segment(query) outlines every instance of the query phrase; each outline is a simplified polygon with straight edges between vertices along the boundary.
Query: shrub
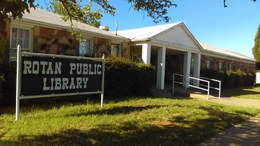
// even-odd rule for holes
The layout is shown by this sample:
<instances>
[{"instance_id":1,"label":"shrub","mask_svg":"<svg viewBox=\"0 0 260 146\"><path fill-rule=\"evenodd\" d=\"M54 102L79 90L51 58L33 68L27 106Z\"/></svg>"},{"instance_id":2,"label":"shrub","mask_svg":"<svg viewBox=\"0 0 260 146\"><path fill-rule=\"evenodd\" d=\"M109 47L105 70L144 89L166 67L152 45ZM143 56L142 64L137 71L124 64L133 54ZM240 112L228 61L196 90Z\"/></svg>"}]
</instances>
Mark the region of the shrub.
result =
<instances>
[{"instance_id":1,"label":"shrub","mask_svg":"<svg viewBox=\"0 0 260 146\"><path fill-rule=\"evenodd\" d=\"M4 74L0 75L0 85L2 85L5 80Z\"/></svg>"},{"instance_id":2,"label":"shrub","mask_svg":"<svg viewBox=\"0 0 260 146\"><path fill-rule=\"evenodd\" d=\"M237 76L235 86L236 84L236 88L237 87L245 86L245 83L247 78L247 74L244 72L240 70L237 70L236 72Z\"/></svg>"},{"instance_id":3,"label":"shrub","mask_svg":"<svg viewBox=\"0 0 260 146\"><path fill-rule=\"evenodd\" d=\"M3 74L1 75L0 76L0 99L4 98L3 97L3 86L2 85L5 80L4 74Z\"/></svg>"},{"instance_id":4,"label":"shrub","mask_svg":"<svg viewBox=\"0 0 260 146\"><path fill-rule=\"evenodd\" d=\"M208 69L203 69L205 70L201 70L200 75L201 73L201 77L207 77L205 78L215 79L219 80L223 83L225 79L225 74L221 71L214 70ZM218 83L216 82L211 82L211 86L216 87L218 87Z\"/></svg>"},{"instance_id":5,"label":"shrub","mask_svg":"<svg viewBox=\"0 0 260 146\"><path fill-rule=\"evenodd\" d=\"M155 76L155 68L149 65L145 65L140 63L133 63L127 60L119 58L108 58L107 60L106 58L105 73L105 95L110 97L114 96L119 97L129 96L140 95L150 95L151 91L150 90L154 82Z\"/></svg>"},{"instance_id":6,"label":"shrub","mask_svg":"<svg viewBox=\"0 0 260 146\"><path fill-rule=\"evenodd\" d=\"M245 86L250 86L254 85L255 81L255 74L253 73L248 73L246 76L245 82Z\"/></svg>"},{"instance_id":7,"label":"shrub","mask_svg":"<svg viewBox=\"0 0 260 146\"><path fill-rule=\"evenodd\" d=\"M236 72L232 71L233 70L230 70L226 71L225 75L225 79L223 83L223 87L227 88L231 88L235 87L236 83L237 76Z\"/></svg>"},{"instance_id":8,"label":"shrub","mask_svg":"<svg viewBox=\"0 0 260 146\"><path fill-rule=\"evenodd\" d=\"M229 70L225 72L215 70L211 70L205 69L206 70L201 70L201 76L204 77L216 79L221 80L222 84L222 87L229 88L239 87L244 86L252 86L254 83L255 79L255 75L251 73L248 73L248 74L240 70L235 71ZM216 86L213 81L212 86L216 87Z\"/></svg>"},{"instance_id":9,"label":"shrub","mask_svg":"<svg viewBox=\"0 0 260 146\"><path fill-rule=\"evenodd\" d=\"M15 90L16 80L15 82L16 74L16 65L15 63L12 63L8 64L4 64L2 67L2 69L4 76L5 74L4 79L6 81L2 82L2 97L0 103L0 105L13 105L15 102Z\"/></svg>"}]
</instances>

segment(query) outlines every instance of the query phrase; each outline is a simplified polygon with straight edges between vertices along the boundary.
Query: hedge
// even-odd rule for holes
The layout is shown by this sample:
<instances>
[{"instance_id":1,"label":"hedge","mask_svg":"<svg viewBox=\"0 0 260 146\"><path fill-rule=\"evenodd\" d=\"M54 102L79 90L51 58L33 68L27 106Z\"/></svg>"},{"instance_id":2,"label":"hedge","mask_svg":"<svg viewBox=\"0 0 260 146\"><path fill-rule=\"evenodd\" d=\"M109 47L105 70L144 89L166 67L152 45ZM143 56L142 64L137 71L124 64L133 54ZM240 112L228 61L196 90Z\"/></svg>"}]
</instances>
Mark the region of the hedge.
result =
<instances>
[{"instance_id":1,"label":"hedge","mask_svg":"<svg viewBox=\"0 0 260 146\"><path fill-rule=\"evenodd\" d=\"M239 87L246 86L253 86L255 79L255 74L253 73L246 73L240 70L234 71L230 70L226 71L221 71L205 69L203 70L201 70L201 76L209 78L217 79L222 81L222 87L229 88Z\"/></svg>"},{"instance_id":2,"label":"hedge","mask_svg":"<svg viewBox=\"0 0 260 146\"><path fill-rule=\"evenodd\" d=\"M139 63L133 63L127 60L119 58L108 58L105 62L105 97L123 97L132 96L151 95L151 89L155 82L155 68L152 66ZM13 105L15 102L15 82L16 68L16 64L12 64L6 65L4 69L1 69L4 75L4 79L1 73L0 76L0 83L2 86L3 95L0 99L0 105Z\"/></svg>"},{"instance_id":3,"label":"hedge","mask_svg":"<svg viewBox=\"0 0 260 146\"><path fill-rule=\"evenodd\" d=\"M151 95L151 89L155 80L155 68L152 66L139 63L134 63L124 59L120 58L108 58L107 60L106 58L105 69L105 96L114 97L122 97L139 95Z\"/></svg>"}]
</instances>

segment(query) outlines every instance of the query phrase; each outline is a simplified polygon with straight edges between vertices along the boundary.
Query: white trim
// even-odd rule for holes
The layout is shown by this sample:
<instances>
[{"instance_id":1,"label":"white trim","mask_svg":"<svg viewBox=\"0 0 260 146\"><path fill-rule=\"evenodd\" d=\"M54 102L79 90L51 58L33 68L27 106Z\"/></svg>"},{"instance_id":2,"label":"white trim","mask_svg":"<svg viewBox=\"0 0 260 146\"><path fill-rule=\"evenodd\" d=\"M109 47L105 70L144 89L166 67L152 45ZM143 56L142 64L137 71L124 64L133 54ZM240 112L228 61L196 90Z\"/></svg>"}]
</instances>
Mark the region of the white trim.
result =
<instances>
[{"instance_id":1,"label":"white trim","mask_svg":"<svg viewBox=\"0 0 260 146\"><path fill-rule=\"evenodd\" d=\"M200 53L201 53L201 51L197 51L196 52L197 48L192 48L185 46L183 46L176 44L169 43L161 41L155 40L153 40L149 43L155 46L165 46L167 49L180 51L185 52Z\"/></svg>"},{"instance_id":2,"label":"white trim","mask_svg":"<svg viewBox=\"0 0 260 146\"><path fill-rule=\"evenodd\" d=\"M9 39L10 40L9 43L9 61L15 61L17 56L18 55L11 56L11 51L16 51L17 54L17 47L13 48L12 47L12 37L13 33L12 30L13 28L20 29L28 30L29 32L29 49L27 49L21 48L22 51L26 51L33 52L33 27L31 25L27 25L20 23L22 24L11 23L10 26L10 31L9 29L10 34Z\"/></svg>"},{"instance_id":3,"label":"white trim","mask_svg":"<svg viewBox=\"0 0 260 146\"><path fill-rule=\"evenodd\" d=\"M11 24L10 29L10 39L9 48L14 49L18 49L16 48L11 48L12 42L12 30L13 28L22 29L29 30L29 51L33 51L33 31L32 27L30 27L26 25L21 25Z\"/></svg>"},{"instance_id":4,"label":"white trim","mask_svg":"<svg viewBox=\"0 0 260 146\"><path fill-rule=\"evenodd\" d=\"M39 26L43 27L50 28L58 30L64 30L70 32L71 30L69 24L66 26L62 26L62 25L46 23L47 22L41 21L41 22L28 19L24 18L20 20L12 20L12 22L21 24L26 25L35 26ZM84 30L76 28L76 29L81 32L80 33L93 37L98 37L108 39L114 39L121 40L118 42L122 41L129 40L129 39L122 36L118 36L118 35L113 36L111 32L111 35L106 35L106 34L91 32L93 31ZM67 24L66 22L62 22L62 23L66 23Z\"/></svg>"},{"instance_id":5,"label":"white trim","mask_svg":"<svg viewBox=\"0 0 260 146\"><path fill-rule=\"evenodd\" d=\"M207 56L216 58L221 59L225 59L231 61L243 62L244 63L256 64L257 63L253 60L249 60L241 58L238 58L231 56L219 53L218 53L211 51L212 52L202 53L203 56Z\"/></svg>"}]
</instances>

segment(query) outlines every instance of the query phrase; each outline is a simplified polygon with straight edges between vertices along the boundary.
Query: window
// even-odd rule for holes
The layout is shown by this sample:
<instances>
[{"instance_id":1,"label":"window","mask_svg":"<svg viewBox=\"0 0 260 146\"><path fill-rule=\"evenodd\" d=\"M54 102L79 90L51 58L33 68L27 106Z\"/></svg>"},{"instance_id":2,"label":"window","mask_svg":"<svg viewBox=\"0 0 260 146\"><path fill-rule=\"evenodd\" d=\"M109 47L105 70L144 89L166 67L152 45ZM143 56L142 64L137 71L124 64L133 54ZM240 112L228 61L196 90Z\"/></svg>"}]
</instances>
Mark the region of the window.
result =
<instances>
[{"instance_id":1,"label":"window","mask_svg":"<svg viewBox=\"0 0 260 146\"><path fill-rule=\"evenodd\" d=\"M191 75L194 75L194 57L196 56L192 55L191 59L190 72Z\"/></svg>"},{"instance_id":2,"label":"window","mask_svg":"<svg viewBox=\"0 0 260 146\"><path fill-rule=\"evenodd\" d=\"M132 57L132 62L141 63L143 63L142 56L143 55L132 55L131 59Z\"/></svg>"},{"instance_id":3,"label":"window","mask_svg":"<svg viewBox=\"0 0 260 146\"><path fill-rule=\"evenodd\" d=\"M79 56L92 56L93 55L93 51L92 47L91 43L92 44L90 39L82 39L81 41L80 39L79 50Z\"/></svg>"},{"instance_id":4,"label":"window","mask_svg":"<svg viewBox=\"0 0 260 146\"><path fill-rule=\"evenodd\" d=\"M232 70L232 64L230 62L229 66L229 70Z\"/></svg>"},{"instance_id":5,"label":"window","mask_svg":"<svg viewBox=\"0 0 260 146\"><path fill-rule=\"evenodd\" d=\"M111 57L121 57L122 51L121 52L121 48L118 44L115 44L111 45Z\"/></svg>"},{"instance_id":6,"label":"window","mask_svg":"<svg viewBox=\"0 0 260 146\"><path fill-rule=\"evenodd\" d=\"M211 69L211 60L207 60L206 65L207 69Z\"/></svg>"},{"instance_id":7,"label":"window","mask_svg":"<svg viewBox=\"0 0 260 146\"><path fill-rule=\"evenodd\" d=\"M31 39L31 34L30 29L24 28L11 27L10 44L10 60L15 60L16 58L16 56L17 46L20 45L22 51L30 51L31 49L31 45L30 45L32 41L31 41L30 37Z\"/></svg>"},{"instance_id":8,"label":"window","mask_svg":"<svg viewBox=\"0 0 260 146\"><path fill-rule=\"evenodd\" d=\"M223 70L224 68L224 62L219 62L219 70Z\"/></svg>"}]
</instances>

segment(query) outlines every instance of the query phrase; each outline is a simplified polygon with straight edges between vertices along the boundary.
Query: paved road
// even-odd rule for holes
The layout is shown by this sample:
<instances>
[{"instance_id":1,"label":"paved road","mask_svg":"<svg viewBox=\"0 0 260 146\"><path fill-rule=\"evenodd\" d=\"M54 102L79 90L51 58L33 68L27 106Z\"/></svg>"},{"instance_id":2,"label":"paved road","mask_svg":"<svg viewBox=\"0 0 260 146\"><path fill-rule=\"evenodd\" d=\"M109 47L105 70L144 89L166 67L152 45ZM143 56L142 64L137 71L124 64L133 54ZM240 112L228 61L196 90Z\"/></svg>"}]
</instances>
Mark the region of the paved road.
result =
<instances>
[{"instance_id":1,"label":"paved road","mask_svg":"<svg viewBox=\"0 0 260 146\"><path fill-rule=\"evenodd\" d=\"M234 127L229 129L225 132L218 134L214 137L200 144L202 146L260 146L260 114L255 117L252 118L248 121L241 124L237 125ZM232 98L219 98L221 99L215 98L210 98L209 101L214 102L231 105L235 105L240 106L260 108L260 100L252 99ZM205 100L207 99L205 95L193 94L191 94L191 97L200 100Z\"/></svg>"}]
</instances>

